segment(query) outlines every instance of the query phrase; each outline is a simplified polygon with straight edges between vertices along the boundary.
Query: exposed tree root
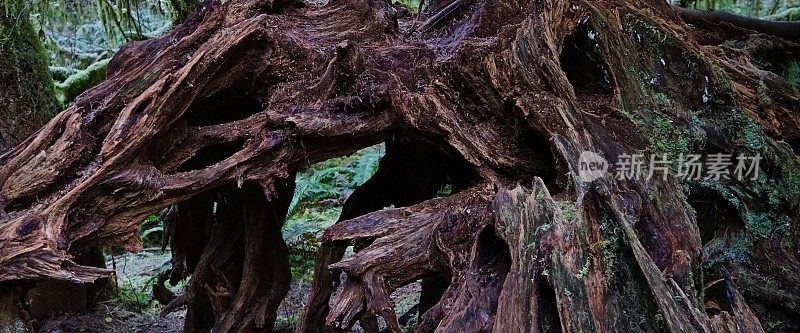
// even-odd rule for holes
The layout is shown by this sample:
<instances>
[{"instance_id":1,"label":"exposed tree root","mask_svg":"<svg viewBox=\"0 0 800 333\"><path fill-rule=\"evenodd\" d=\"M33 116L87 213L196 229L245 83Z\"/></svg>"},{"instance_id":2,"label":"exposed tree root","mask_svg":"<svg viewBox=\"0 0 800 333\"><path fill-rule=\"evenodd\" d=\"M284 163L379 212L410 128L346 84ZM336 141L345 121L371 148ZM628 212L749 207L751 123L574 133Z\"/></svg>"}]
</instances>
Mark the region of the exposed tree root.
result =
<instances>
[{"instance_id":1,"label":"exposed tree root","mask_svg":"<svg viewBox=\"0 0 800 333\"><path fill-rule=\"evenodd\" d=\"M688 27L664 1L569 2L557 1L431 1L428 12L410 15L381 0L334 0L318 6L295 1L208 1L166 37L126 45L108 65L108 79L85 93L35 135L0 158L0 282L52 279L88 282L111 272L75 264L69 250L98 243L139 249L136 226L147 215L174 206L166 226L173 255L171 283L192 276L186 293L172 300L164 311L187 305L186 332L270 330L289 285L288 252L279 232L293 191L293 174L310 164L386 141L387 152L376 174L347 200L338 224L325 231L308 304L298 332L342 331L360 323L368 332L377 330L379 318L394 332L402 330L390 296L394 289L420 279L427 280L422 302L416 332L641 331L759 331L768 320L789 331L800 328L792 302L800 300L797 234L800 211L800 163L791 147L800 140L799 96L790 57L799 53L796 42L712 23ZM754 181L732 177L695 181L656 176L649 179L581 178L580 156L588 150L614 164L625 154L654 153L663 156L727 153L763 156L762 168ZM355 256L342 260L345 247L354 246ZM436 199L447 183L453 195ZM412 33L416 21L428 22Z\"/></svg>"}]
</instances>

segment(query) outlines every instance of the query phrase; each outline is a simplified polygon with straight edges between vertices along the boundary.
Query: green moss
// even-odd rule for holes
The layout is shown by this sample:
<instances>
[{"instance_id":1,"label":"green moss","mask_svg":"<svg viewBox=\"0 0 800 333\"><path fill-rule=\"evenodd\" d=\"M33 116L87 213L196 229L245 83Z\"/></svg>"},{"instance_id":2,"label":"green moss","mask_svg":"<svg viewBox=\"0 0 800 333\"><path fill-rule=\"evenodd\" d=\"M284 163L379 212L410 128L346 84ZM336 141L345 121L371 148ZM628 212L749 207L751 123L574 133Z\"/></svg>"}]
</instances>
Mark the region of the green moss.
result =
<instances>
[{"instance_id":1,"label":"green moss","mask_svg":"<svg viewBox=\"0 0 800 333\"><path fill-rule=\"evenodd\" d=\"M703 264L706 269L711 269L720 264L731 262L749 262L751 258L753 239L749 236L747 232L736 232L730 235L726 239L716 238L704 246L703 252L705 257Z\"/></svg>"},{"instance_id":2,"label":"green moss","mask_svg":"<svg viewBox=\"0 0 800 333\"><path fill-rule=\"evenodd\" d=\"M625 105L624 101L619 104L619 108L620 112L624 115L634 124L636 128L644 128L645 126L644 120L639 115L639 114L633 111Z\"/></svg>"},{"instance_id":3,"label":"green moss","mask_svg":"<svg viewBox=\"0 0 800 333\"><path fill-rule=\"evenodd\" d=\"M653 94L653 98L656 104L663 107L671 107L672 105L672 101L666 94L659 92Z\"/></svg>"},{"instance_id":4,"label":"green moss","mask_svg":"<svg viewBox=\"0 0 800 333\"><path fill-rule=\"evenodd\" d=\"M592 261L592 257L588 257L584 264L577 274L576 273L576 277L579 279L583 279L588 273L591 266Z\"/></svg>"},{"instance_id":5,"label":"green moss","mask_svg":"<svg viewBox=\"0 0 800 333\"><path fill-rule=\"evenodd\" d=\"M574 221L577 216L577 203L572 201L558 201L557 204L561 211L564 218L568 221Z\"/></svg>"},{"instance_id":6,"label":"green moss","mask_svg":"<svg viewBox=\"0 0 800 333\"><path fill-rule=\"evenodd\" d=\"M773 232L780 231L786 231L788 228L788 224L779 217L773 216L767 213L751 213L749 212L744 214L743 218L747 229L750 233L759 237L766 238L770 236Z\"/></svg>"},{"instance_id":7,"label":"green moss","mask_svg":"<svg viewBox=\"0 0 800 333\"><path fill-rule=\"evenodd\" d=\"M23 12L27 6L21 6L21 2L17 0L5 0L0 3L0 79L3 83L0 87L0 117L4 117L7 127L0 130L4 131L0 137L0 152L13 145L36 130L52 117L60 108L55 96L52 85L52 80L48 66L48 57L39 38L29 20L27 11ZM3 138L7 138L11 141L6 143Z\"/></svg>"},{"instance_id":8,"label":"green moss","mask_svg":"<svg viewBox=\"0 0 800 333\"><path fill-rule=\"evenodd\" d=\"M769 96L769 90L762 78L759 82L757 89L757 105L760 110L762 110L772 105L773 101Z\"/></svg>"},{"instance_id":9,"label":"green moss","mask_svg":"<svg viewBox=\"0 0 800 333\"><path fill-rule=\"evenodd\" d=\"M711 72L713 80L714 85L717 91L726 94L732 94L734 90L732 85L731 80L727 73L720 66L713 62L709 62L708 67Z\"/></svg>"},{"instance_id":10,"label":"green moss","mask_svg":"<svg viewBox=\"0 0 800 333\"><path fill-rule=\"evenodd\" d=\"M592 245L590 251L595 254L590 262L585 262L580 272L588 272L591 265L602 265L604 285L612 301L606 306L620 309L621 316L616 321L620 326L616 329L632 332L667 332L665 322L659 320L660 312L657 305L653 302L652 294L630 249L616 221L604 212L601 212L599 229L601 240Z\"/></svg>"},{"instance_id":11,"label":"green moss","mask_svg":"<svg viewBox=\"0 0 800 333\"><path fill-rule=\"evenodd\" d=\"M667 154L670 160L675 160L681 154L688 154L693 141L690 129L677 125L672 121L666 118L660 117L655 120L655 125L653 133L650 137L651 146L654 152L661 154Z\"/></svg>"},{"instance_id":12,"label":"green moss","mask_svg":"<svg viewBox=\"0 0 800 333\"><path fill-rule=\"evenodd\" d=\"M53 80L57 82L61 82L65 80L70 76L77 73L78 71L77 69L65 67L55 66L50 66L50 70Z\"/></svg>"},{"instance_id":13,"label":"green moss","mask_svg":"<svg viewBox=\"0 0 800 333\"><path fill-rule=\"evenodd\" d=\"M764 184L771 191L774 196L782 198L788 204L798 204L800 200L800 167L797 162L795 155L791 151L784 147L778 146L771 142L765 149L765 159L778 167L780 177L776 180L777 184ZM768 175L763 174L759 178L767 179Z\"/></svg>"},{"instance_id":14,"label":"green moss","mask_svg":"<svg viewBox=\"0 0 800 333\"><path fill-rule=\"evenodd\" d=\"M785 77L792 85L800 87L800 64L796 61L790 61L786 68L786 72Z\"/></svg>"},{"instance_id":15,"label":"green moss","mask_svg":"<svg viewBox=\"0 0 800 333\"><path fill-rule=\"evenodd\" d=\"M738 139L740 145L752 152L760 151L764 143L764 139L762 131L760 127L751 119L747 117L746 125L742 128L741 133Z\"/></svg>"},{"instance_id":16,"label":"green moss","mask_svg":"<svg viewBox=\"0 0 800 333\"><path fill-rule=\"evenodd\" d=\"M86 69L71 75L63 82L54 84L57 96L60 102L64 104L67 104L74 100L78 95L103 81L106 77L107 67L111 59L105 59L92 64Z\"/></svg>"}]
</instances>

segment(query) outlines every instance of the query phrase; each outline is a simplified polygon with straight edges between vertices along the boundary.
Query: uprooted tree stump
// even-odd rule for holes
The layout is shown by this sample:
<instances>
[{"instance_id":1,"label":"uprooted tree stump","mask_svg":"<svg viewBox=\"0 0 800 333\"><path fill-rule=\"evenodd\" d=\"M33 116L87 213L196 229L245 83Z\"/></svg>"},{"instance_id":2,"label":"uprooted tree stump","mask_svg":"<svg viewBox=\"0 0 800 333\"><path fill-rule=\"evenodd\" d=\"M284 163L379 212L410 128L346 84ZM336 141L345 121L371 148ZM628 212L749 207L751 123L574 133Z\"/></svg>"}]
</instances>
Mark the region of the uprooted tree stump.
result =
<instances>
[{"instance_id":1,"label":"uprooted tree stump","mask_svg":"<svg viewBox=\"0 0 800 333\"><path fill-rule=\"evenodd\" d=\"M233 0L223 2L208 1L165 37L126 45L109 64L107 81L83 94L39 132L0 158L0 279L7 284L48 279L88 282L111 273L107 270L76 265L69 249L95 244L140 249L135 227L146 215L175 205L167 231L173 254L172 281L192 275L191 284L164 309L187 305L186 332L270 331L290 284L288 252L279 232L293 191L293 173L310 164L386 141L387 151L376 174L347 200L339 223L324 232L309 302L297 328L299 332L341 331L360 324L367 333L377 331L379 319L392 331L401 331L390 295L397 288L421 279L424 286L416 332L647 331L760 331L767 326L786 331L800 330L800 256L798 252L800 180L800 95L795 69L800 49L790 33L781 38L694 16L690 27L664 1L430 1L420 15L382 0L359 0L309 4L297 1ZM621 154L747 153L764 156L757 180L618 179L607 176L588 182L578 176L582 151L596 152L613 164ZM452 196L436 198L442 185L452 186ZM357 249L353 257L342 259L347 246Z\"/></svg>"}]
</instances>

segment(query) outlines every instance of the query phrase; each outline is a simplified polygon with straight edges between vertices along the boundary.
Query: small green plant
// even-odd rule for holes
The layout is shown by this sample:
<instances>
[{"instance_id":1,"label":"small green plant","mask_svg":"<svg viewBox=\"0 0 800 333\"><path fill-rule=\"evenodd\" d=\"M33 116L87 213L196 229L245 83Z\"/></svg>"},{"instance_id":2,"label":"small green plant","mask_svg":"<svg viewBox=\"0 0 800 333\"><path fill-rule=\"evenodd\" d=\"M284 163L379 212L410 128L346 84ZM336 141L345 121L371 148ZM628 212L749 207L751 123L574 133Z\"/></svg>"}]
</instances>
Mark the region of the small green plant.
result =
<instances>
[{"instance_id":1,"label":"small green plant","mask_svg":"<svg viewBox=\"0 0 800 333\"><path fill-rule=\"evenodd\" d=\"M163 221L161 221L158 215L152 214L146 218L140 225L138 231L138 235L142 239L144 246L149 247L160 246L161 242L161 237L163 230Z\"/></svg>"},{"instance_id":2,"label":"small green plant","mask_svg":"<svg viewBox=\"0 0 800 333\"><path fill-rule=\"evenodd\" d=\"M592 258L590 257L589 256L580 270L575 276L579 279L583 279L589 272L590 266L591 268Z\"/></svg>"},{"instance_id":3,"label":"small green plant","mask_svg":"<svg viewBox=\"0 0 800 333\"><path fill-rule=\"evenodd\" d=\"M786 73L786 78L791 84L795 86L800 87L800 62L795 61L791 61L787 66Z\"/></svg>"},{"instance_id":4,"label":"small green plant","mask_svg":"<svg viewBox=\"0 0 800 333\"><path fill-rule=\"evenodd\" d=\"M661 205L661 196L659 191L658 188L654 187L648 191L648 194L650 201L657 205Z\"/></svg>"},{"instance_id":5,"label":"small green plant","mask_svg":"<svg viewBox=\"0 0 800 333\"><path fill-rule=\"evenodd\" d=\"M295 315L288 315L290 316L282 317L284 316L279 316L276 320L275 325L275 329L278 330L282 330L291 329L295 327L298 321L298 317Z\"/></svg>"},{"instance_id":6,"label":"small green plant","mask_svg":"<svg viewBox=\"0 0 800 333\"><path fill-rule=\"evenodd\" d=\"M381 145L364 148L350 156L331 159L311 166L306 170L297 175L295 193L289 208L289 219L291 220L300 215L306 210L312 208L339 207L354 189L362 184L374 174L377 169L378 163L385 149Z\"/></svg>"},{"instance_id":7,"label":"small green plant","mask_svg":"<svg viewBox=\"0 0 800 333\"><path fill-rule=\"evenodd\" d=\"M286 242L290 252L291 272L294 281L301 281L310 280L313 273L315 256L319 245L317 237L325 228L333 224L339 217L343 203L354 190L368 180L376 172L379 161L384 153L384 145L377 145L360 150L350 156L335 158L310 166L307 170L297 174L295 193L290 205L288 217L282 229L283 237Z\"/></svg>"},{"instance_id":8,"label":"small green plant","mask_svg":"<svg viewBox=\"0 0 800 333\"><path fill-rule=\"evenodd\" d=\"M421 3L421 1L419 0L400 0L396 2L399 3L406 7L410 10L415 11L419 11Z\"/></svg>"},{"instance_id":9,"label":"small green plant","mask_svg":"<svg viewBox=\"0 0 800 333\"><path fill-rule=\"evenodd\" d=\"M764 331L767 332L776 332L779 327L783 324L783 321L779 320L775 321L771 321L766 324L764 328Z\"/></svg>"},{"instance_id":10,"label":"small green plant","mask_svg":"<svg viewBox=\"0 0 800 333\"><path fill-rule=\"evenodd\" d=\"M446 197L452 194L452 185L450 184L445 184L438 190L436 196L439 197Z\"/></svg>"},{"instance_id":11,"label":"small green plant","mask_svg":"<svg viewBox=\"0 0 800 333\"><path fill-rule=\"evenodd\" d=\"M115 295L122 307L130 311L139 313L143 312L153 305L153 300L150 294L153 285L156 281L157 276L148 276L133 278L129 276L120 276L114 275L114 281L116 281Z\"/></svg>"},{"instance_id":12,"label":"small green plant","mask_svg":"<svg viewBox=\"0 0 800 333\"><path fill-rule=\"evenodd\" d=\"M295 239L287 242L287 247L289 248L292 278L294 281L303 280L310 280L311 276L313 272L315 256L319 247L319 243L314 232L305 232Z\"/></svg>"}]
</instances>

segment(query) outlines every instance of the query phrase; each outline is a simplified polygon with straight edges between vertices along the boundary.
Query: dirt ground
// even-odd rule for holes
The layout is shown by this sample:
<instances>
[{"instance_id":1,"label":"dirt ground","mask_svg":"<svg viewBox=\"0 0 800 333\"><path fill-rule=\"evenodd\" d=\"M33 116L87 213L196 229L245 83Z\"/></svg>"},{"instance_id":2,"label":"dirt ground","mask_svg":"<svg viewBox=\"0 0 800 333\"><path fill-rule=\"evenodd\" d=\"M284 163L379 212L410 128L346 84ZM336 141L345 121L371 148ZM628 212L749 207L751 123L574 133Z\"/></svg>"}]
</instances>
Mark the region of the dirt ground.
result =
<instances>
[{"instance_id":1,"label":"dirt ground","mask_svg":"<svg viewBox=\"0 0 800 333\"><path fill-rule=\"evenodd\" d=\"M77 332L124 332L153 333L182 332L185 310L170 314L165 318L160 318L156 311L140 313L128 312L102 306L93 313L78 315L61 315L48 320L38 332L58 333L62 332L66 333Z\"/></svg>"},{"instance_id":2,"label":"dirt ground","mask_svg":"<svg viewBox=\"0 0 800 333\"><path fill-rule=\"evenodd\" d=\"M150 250L138 253L120 255L107 262L108 267L115 267L118 275L117 281L125 292L100 303L93 312L84 314L59 314L42 323L38 331L44 333L77 333L82 332L91 333L110 332L165 333L182 332L186 309L181 309L162 318L158 314L161 307L152 297L149 283L161 266L170 259L170 253L157 250ZM305 304L311 283L306 279L292 282L291 290L278 310L278 319L275 326L276 332L292 332ZM401 315L415 304L419 298L419 282L399 289L392 294L398 314ZM132 307L130 298L134 289L141 300ZM173 287L173 292L180 293L185 284ZM357 327L352 331L359 332Z\"/></svg>"},{"instance_id":3,"label":"dirt ground","mask_svg":"<svg viewBox=\"0 0 800 333\"><path fill-rule=\"evenodd\" d=\"M161 306L152 299L148 283L162 264L170 259L170 253L157 250L147 250L137 253L120 255L107 262L107 267L116 267L118 284L124 292L98 304L93 312L84 314L63 314L57 315L44 322L38 331L43 333L116 332L155 333L182 332L185 309L170 314L164 318L157 316ZM134 305L130 298L134 296L134 291L139 298ZM173 292L179 292L178 288L173 288Z\"/></svg>"}]
</instances>

